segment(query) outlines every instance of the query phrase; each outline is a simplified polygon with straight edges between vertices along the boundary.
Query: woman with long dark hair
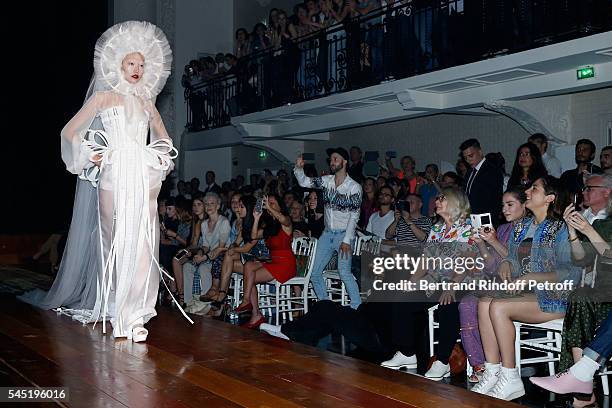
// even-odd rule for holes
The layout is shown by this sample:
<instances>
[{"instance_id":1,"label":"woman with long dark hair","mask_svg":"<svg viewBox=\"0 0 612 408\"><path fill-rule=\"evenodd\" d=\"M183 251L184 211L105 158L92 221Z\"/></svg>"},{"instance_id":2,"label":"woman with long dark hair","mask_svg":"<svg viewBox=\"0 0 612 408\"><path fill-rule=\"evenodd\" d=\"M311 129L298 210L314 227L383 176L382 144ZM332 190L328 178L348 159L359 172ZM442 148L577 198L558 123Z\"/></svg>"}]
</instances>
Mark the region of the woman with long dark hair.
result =
<instances>
[{"instance_id":1,"label":"woman with long dark hair","mask_svg":"<svg viewBox=\"0 0 612 408\"><path fill-rule=\"evenodd\" d=\"M238 217L236 223L237 236L225 253L221 267L221 275L220 288L217 294L214 298L213 308L217 310L221 308L226 298L230 280L232 273L243 274L244 264L243 260L245 255L258 256L267 255L268 251L266 247L263 239L253 239L251 236L254 220L253 215L256 199L252 196L245 195L240 197L238 207L236 212Z\"/></svg>"},{"instance_id":2,"label":"woman with long dark hair","mask_svg":"<svg viewBox=\"0 0 612 408\"><path fill-rule=\"evenodd\" d=\"M544 283L551 282L578 281L580 274L580 269L572 265L570 250L568 243L568 226L554 214L554 203L558 198L558 180L551 177L543 177L535 180L526 192L526 207L533 215L521 219L515 224L508 240L508 255L502 262L498 270L501 280L513 283L515 289L508 291L511 298L481 298L478 311L479 327L485 355L485 370L481 380L471 391L510 401L523 395L525 391L519 372L516 366L514 321L538 324L563 317L565 313L570 290L528 289L530 282Z\"/></svg>"},{"instance_id":3,"label":"woman with long dark hair","mask_svg":"<svg viewBox=\"0 0 612 408\"><path fill-rule=\"evenodd\" d=\"M245 264L244 271L244 290L243 301L233 312L241 313L253 310L250 321L244 326L250 328L258 328L265 320L258 307L258 296L256 284L269 282L275 279L283 284L296 275L296 260L291 247L293 230L290 218L281 198L275 194L263 198L263 207L266 212L258 212L256 208L253 213L254 221L251 236L258 238L263 237L266 241L266 245L270 250L271 262L265 263L257 261L250 261Z\"/></svg>"},{"instance_id":4,"label":"woman with long dark hair","mask_svg":"<svg viewBox=\"0 0 612 408\"><path fill-rule=\"evenodd\" d=\"M517 151L512 171L508 184L508 188L520 185L528 189L536 179L546 176L547 172L542 160L540 150L533 144L528 142L521 145L517 150Z\"/></svg>"},{"instance_id":5,"label":"woman with long dark hair","mask_svg":"<svg viewBox=\"0 0 612 408\"><path fill-rule=\"evenodd\" d=\"M310 232L310 236L318 239L322 234L325 227L324 220L324 205L321 190L312 190L307 198L306 213L306 217L308 228Z\"/></svg>"}]
</instances>

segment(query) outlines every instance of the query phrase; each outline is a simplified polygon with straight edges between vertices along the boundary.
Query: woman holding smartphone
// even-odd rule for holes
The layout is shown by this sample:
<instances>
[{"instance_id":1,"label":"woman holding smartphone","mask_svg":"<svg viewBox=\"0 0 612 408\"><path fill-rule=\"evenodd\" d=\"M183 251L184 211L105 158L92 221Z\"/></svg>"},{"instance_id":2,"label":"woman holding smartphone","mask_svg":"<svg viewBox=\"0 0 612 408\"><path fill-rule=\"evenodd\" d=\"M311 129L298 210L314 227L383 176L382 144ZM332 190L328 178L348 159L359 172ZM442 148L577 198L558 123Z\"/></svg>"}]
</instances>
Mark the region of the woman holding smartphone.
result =
<instances>
[{"instance_id":1,"label":"woman holding smartphone","mask_svg":"<svg viewBox=\"0 0 612 408\"><path fill-rule=\"evenodd\" d=\"M220 314L227 296L227 292L232 273L237 273L242 274L244 269L243 254L249 254L254 256L263 255L267 255L268 251L263 240L254 239L251 235L254 221L253 213L256 203L256 199L252 196L244 196L240 197L237 212L238 217L237 224L238 235L233 244L226 250L221 268L220 287L218 293L213 298L212 308L215 309L214 315Z\"/></svg>"},{"instance_id":2,"label":"woman holding smartphone","mask_svg":"<svg viewBox=\"0 0 612 408\"><path fill-rule=\"evenodd\" d=\"M244 267L244 295L242 303L233 311L239 314L245 312L252 311L251 319L244 327L251 328L258 328L265 320L258 307L258 296L256 284L269 282L275 279L283 284L296 275L296 260L291 247L293 230L290 218L282 200L276 195L270 195L263 198L263 208L265 212L254 210L253 214L254 220L251 237L266 239L266 246L270 249L272 261L268 263L262 263L258 261L248 261Z\"/></svg>"}]
</instances>

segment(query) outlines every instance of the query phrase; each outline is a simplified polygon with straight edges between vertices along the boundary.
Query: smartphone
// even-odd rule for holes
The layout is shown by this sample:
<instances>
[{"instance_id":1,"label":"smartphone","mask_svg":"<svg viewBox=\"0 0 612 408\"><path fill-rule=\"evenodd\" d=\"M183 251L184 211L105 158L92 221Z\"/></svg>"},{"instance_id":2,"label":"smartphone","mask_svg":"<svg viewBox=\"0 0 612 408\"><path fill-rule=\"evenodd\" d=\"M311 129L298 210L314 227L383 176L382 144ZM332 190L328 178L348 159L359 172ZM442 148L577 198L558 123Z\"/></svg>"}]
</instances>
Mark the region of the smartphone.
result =
<instances>
[{"instance_id":1,"label":"smartphone","mask_svg":"<svg viewBox=\"0 0 612 408\"><path fill-rule=\"evenodd\" d=\"M578 194L574 194L573 199L573 204L575 211L581 211L580 204L578 202Z\"/></svg>"},{"instance_id":2,"label":"smartphone","mask_svg":"<svg viewBox=\"0 0 612 408\"><path fill-rule=\"evenodd\" d=\"M255 211L259 213L263 211L263 197L262 199L261 197L257 199L255 207Z\"/></svg>"},{"instance_id":3,"label":"smartphone","mask_svg":"<svg viewBox=\"0 0 612 408\"><path fill-rule=\"evenodd\" d=\"M387 151L386 154L387 157L392 158L396 158L397 156L397 155L396 151Z\"/></svg>"},{"instance_id":4,"label":"smartphone","mask_svg":"<svg viewBox=\"0 0 612 408\"><path fill-rule=\"evenodd\" d=\"M187 249L183 249L179 251L178 251L176 255L175 254L175 259L179 260L179 261L181 260L189 254L189 252Z\"/></svg>"},{"instance_id":5,"label":"smartphone","mask_svg":"<svg viewBox=\"0 0 612 408\"><path fill-rule=\"evenodd\" d=\"M306 161L314 161L315 157L314 153L302 153L302 159Z\"/></svg>"},{"instance_id":6,"label":"smartphone","mask_svg":"<svg viewBox=\"0 0 612 408\"><path fill-rule=\"evenodd\" d=\"M403 211L410 212L410 204L408 201L404 200L398 200L396 204L396 209L400 211L400 212Z\"/></svg>"}]
</instances>

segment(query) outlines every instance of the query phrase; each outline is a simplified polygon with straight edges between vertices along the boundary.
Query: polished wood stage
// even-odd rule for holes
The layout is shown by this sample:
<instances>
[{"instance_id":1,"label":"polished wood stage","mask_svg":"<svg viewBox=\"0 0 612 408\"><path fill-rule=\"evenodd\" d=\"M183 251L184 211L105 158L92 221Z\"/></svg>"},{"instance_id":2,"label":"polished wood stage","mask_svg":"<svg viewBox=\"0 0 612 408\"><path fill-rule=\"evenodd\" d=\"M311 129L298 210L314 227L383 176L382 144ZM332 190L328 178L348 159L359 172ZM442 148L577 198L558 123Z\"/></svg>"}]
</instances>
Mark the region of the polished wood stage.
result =
<instances>
[{"instance_id":1,"label":"polished wood stage","mask_svg":"<svg viewBox=\"0 0 612 408\"><path fill-rule=\"evenodd\" d=\"M497 407L517 405L478 395L455 386L430 381L420 377L385 369L371 363L272 337L260 332L239 327L220 321L194 316L195 324L191 325L177 312L169 308L158 308L158 315L148 325L150 333L147 343L133 343L127 340L114 340L111 336L102 334L100 324L93 329L51 311L41 311L4 294L0 300L0 379L2 386L24 386L69 387L70 401L63 405L78 407L302 407Z\"/></svg>"}]
</instances>

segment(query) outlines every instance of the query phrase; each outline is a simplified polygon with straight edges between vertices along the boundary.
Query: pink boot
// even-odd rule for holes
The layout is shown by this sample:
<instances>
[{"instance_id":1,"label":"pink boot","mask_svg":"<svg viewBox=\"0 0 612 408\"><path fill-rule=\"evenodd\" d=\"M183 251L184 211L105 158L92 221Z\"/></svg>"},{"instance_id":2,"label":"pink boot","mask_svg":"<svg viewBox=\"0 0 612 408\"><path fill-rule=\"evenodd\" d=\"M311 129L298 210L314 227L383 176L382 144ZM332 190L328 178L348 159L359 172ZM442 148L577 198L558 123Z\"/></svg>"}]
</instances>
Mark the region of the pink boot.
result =
<instances>
[{"instance_id":1,"label":"pink boot","mask_svg":"<svg viewBox=\"0 0 612 408\"><path fill-rule=\"evenodd\" d=\"M531 377L530 381L534 384L549 391L559 394L577 393L584 394L591 394L593 391L593 381L584 382L578 379L568 370L567 370L553 376L543 377Z\"/></svg>"}]
</instances>

